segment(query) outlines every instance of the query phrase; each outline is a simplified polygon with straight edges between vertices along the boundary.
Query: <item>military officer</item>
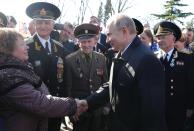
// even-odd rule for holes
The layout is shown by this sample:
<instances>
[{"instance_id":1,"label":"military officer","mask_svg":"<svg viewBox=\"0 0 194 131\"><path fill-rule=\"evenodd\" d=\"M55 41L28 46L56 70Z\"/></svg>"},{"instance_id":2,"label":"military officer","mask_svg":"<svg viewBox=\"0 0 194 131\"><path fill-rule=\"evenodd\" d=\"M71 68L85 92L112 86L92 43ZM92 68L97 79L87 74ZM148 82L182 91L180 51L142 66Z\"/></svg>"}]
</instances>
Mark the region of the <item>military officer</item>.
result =
<instances>
[{"instance_id":1,"label":"military officer","mask_svg":"<svg viewBox=\"0 0 194 131\"><path fill-rule=\"evenodd\" d=\"M81 99L85 98L96 91L100 86L103 83L107 81L107 73L105 56L102 54L92 50L95 45L95 38L98 33L98 27L92 24L81 24L75 28L74 33L75 37L78 38L78 41L80 48L79 50L71 54L66 57L66 62L67 64L65 74L66 72L66 82L65 82L69 91L69 95L74 98L78 98ZM81 116L79 121L75 123L74 121L74 131L95 131L99 130L100 119L101 113L101 109L100 109L93 113L87 112Z\"/></svg>"},{"instance_id":2,"label":"military officer","mask_svg":"<svg viewBox=\"0 0 194 131\"><path fill-rule=\"evenodd\" d=\"M1 11L0 14L0 27L6 27L8 22L7 19L7 18Z\"/></svg>"},{"instance_id":3,"label":"military officer","mask_svg":"<svg viewBox=\"0 0 194 131\"><path fill-rule=\"evenodd\" d=\"M179 27L175 24L171 22L165 21L163 21L155 25L154 30L156 31L156 35L157 41L160 47L166 54L164 57L160 58L165 70L166 82L166 120L168 128L168 131L182 131L183 129L184 124L186 116L186 110L188 109L192 109L193 107L193 103L192 105L193 99L190 97L194 95L193 94L192 88L194 88L193 83L194 74L193 73L193 66L191 55L186 54L178 51L174 47L174 45L175 41L179 40L181 36L181 31Z\"/></svg>"},{"instance_id":4,"label":"military officer","mask_svg":"<svg viewBox=\"0 0 194 131\"><path fill-rule=\"evenodd\" d=\"M56 20L60 15L60 10L54 5L49 3L43 2L37 2L32 4L27 7L26 12L27 15L34 20L34 21L36 32L33 36L26 41L29 47L29 61L33 66L35 71L41 78L47 86L48 87L51 94L51 95L56 96L61 96L65 97L67 96L67 92L64 87L64 61L67 54L62 45L58 42L50 38L50 34L53 29L54 25L54 20ZM61 120L60 118L51 118L53 119L49 119L48 130L51 131L58 131L60 130Z\"/></svg>"}]
</instances>

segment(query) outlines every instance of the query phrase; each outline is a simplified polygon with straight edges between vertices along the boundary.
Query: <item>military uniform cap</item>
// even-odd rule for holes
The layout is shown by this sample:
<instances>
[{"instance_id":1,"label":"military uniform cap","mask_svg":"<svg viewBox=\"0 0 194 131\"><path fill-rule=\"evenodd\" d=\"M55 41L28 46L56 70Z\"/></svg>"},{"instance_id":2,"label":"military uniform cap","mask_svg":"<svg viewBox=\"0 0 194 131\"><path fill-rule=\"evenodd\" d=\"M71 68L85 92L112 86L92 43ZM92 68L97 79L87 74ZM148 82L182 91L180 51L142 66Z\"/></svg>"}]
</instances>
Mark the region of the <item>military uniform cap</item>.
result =
<instances>
[{"instance_id":1,"label":"military uniform cap","mask_svg":"<svg viewBox=\"0 0 194 131\"><path fill-rule=\"evenodd\" d=\"M76 27L74 31L74 36L79 39L87 39L91 38L95 36L99 33L99 31L98 27L92 24L86 23L84 24L82 24Z\"/></svg>"},{"instance_id":2,"label":"military uniform cap","mask_svg":"<svg viewBox=\"0 0 194 131\"><path fill-rule=\"evenodd\" d=\"M59 8L54 5L50 3L44 2L35 2L37 3L33 3L26 8L26 13L30 18L35 19L51 19L55 20L59 17L61 13L59 9Z\"/></svg>"},{"instance_id":3,"label":"military uniform cap","mask_svg":"<svg viewBox=\"0 0 194 131\"><path fill-rule=\"evenodd\" d=\"M137 32L138 35L142 33L144 29L144 28L141 22L138 20L134 18L132 18L135 24Z\"/></svg>"},{"instance_id":4,"label":"military uniform cap","mask_svg":"<svg viewBox=\"0 0 194 131\"><path fill-rule=\"evenodd\" d=\"M0 13L0 23L1 27L6 27L8 22L7 19L7 18L1 11Z\"/></svg>"},{"instance_id":5,"label":"military uniform cap","mask_svg":"<svg viewBox=\"0 0 194 131\"><path fill-rule=\"evenodd\" d=\"M180 39L181 37L181 29L174 23L167 21L163 21L159 23L154 26L154 30L155 36L166 35L170 33L173 33L174 37L175 35L176 41Z\"/></svg>"}]
</instances>

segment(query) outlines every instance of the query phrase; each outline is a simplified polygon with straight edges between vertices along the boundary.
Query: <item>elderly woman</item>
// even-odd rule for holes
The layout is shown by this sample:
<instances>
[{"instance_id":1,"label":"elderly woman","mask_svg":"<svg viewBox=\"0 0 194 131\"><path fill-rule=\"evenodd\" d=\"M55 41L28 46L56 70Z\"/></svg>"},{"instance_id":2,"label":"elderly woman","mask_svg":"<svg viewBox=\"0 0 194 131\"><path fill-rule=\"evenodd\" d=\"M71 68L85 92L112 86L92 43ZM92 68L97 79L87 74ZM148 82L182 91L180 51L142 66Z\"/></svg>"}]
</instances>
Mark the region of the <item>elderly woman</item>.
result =
<instances>
[{"instance_id":1,"label":"elderly woman","mask_svg":"<svg viewBox=\"0 0 194 131\"><path fill-rule=\"evenodd\" d=\"M27 63L28 57L28 48L25 43L22 35L13 30L9 29L0 29L0 117L3 118L5 130L8 131L16 131L14 130L23 131L47 131L47 117L61 117L67 115L73 115L77 111L78 113L77 107L80 106L80 102L75 101L74 99L68 98L64 98L54 97L50 95L45 85L41 80L34 72L32 68L28 62Z\"/></svg>"}]
</instances>

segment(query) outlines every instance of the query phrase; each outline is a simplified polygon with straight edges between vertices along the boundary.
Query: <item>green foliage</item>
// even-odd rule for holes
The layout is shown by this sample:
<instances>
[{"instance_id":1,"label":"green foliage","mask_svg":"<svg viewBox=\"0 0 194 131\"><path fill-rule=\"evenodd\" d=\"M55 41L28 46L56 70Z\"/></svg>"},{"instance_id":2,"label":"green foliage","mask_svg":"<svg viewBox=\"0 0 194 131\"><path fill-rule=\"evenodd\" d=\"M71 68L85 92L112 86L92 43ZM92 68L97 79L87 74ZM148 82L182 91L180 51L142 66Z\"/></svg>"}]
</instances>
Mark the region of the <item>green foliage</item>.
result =
<instances>
[{"instance_id":1,"label":"green foliage","mask_svg":"<svg viewBox=\"0 0 194 131\"><path fill-rule=\"evenodd\" d=\"M107 21L110 17L111 15L112 17L112 5L111 0L106 0L106 4L104 8L105 8L104 15L104 24L105 26Z\"/></svg>"},{"instance_id":2,"label":"green foliage","mask_svg":"<svg viewBox=\"0 0 194 131\"><path fill-rule=\"evenodd\" d=\"M103 3L101 1L99 8L98 13L98 17L102 22L103 18Z\"/></svg>"},{"instance_id":3,"label":"green foliage","mask_svg":"<svg viewBox=\"0 0 194 131\"><path fill-rule=\"evenodd\" d=\"M187 4L183 4L179 2L182 0L170 0L165 2L167 3L164 5L165 11L163 14L151 14L154 16L158 18L159 19L167 20L172 21L176 20L177 21L181 23L182 24L184 23L179 19L181 18L185 18L191 15L193 15L193 13L189 12L186 13L184 12L180 9L178 7L188 6Z\"/></svg>"}]
</instances>

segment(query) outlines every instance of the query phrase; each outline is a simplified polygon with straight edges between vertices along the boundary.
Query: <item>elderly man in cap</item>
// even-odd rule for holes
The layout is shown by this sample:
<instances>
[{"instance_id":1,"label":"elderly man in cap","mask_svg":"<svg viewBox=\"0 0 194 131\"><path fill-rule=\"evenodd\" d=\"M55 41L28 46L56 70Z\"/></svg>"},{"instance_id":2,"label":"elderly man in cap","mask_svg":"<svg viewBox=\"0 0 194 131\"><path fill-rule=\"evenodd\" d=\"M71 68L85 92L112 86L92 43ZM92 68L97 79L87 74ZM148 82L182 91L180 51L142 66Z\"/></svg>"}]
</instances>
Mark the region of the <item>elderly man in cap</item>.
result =
<instances>
[{"instance_id":1,"label":"elderly man in cap","mask_svg":"<svg viewBox=\"0 0 194 131\"><path fill-rule=\"evenodd\" d=\"M156 34L157 41L161 49L166 53L164 57L160 58L161 61L164 67L166 79L166 84L165 88L166 92L166 120L168 128L168 131L182 131L185 122L186 114L186 110L189 109L193 109L194 105L193 104L193 100L192 96L194 96L193 91L194 83L194 76L192 59L191 55L180 52L175 48L174 49L175 43L176 41L180 39L181 35L181 31L179 27L175 24L171 22L167 21L163 21L155 25L154 29Z\"/></svg>"},{"instance_id":2,"label":"elderly man in cap","mask_svg":"<svg viewBox=\"0 0 194 131\"><path fill-rule=\"evenodd\" d=\"M60 43L50 38L51 31L53 30L54 24L54 20L56 20L60 15L60 10L54 5L49 3L43 2L36 2L28 6L26 10L26 14L33 19L36 31L36 33L30 38L26 41L29 47L29 61L33 66L35 71L41 78L47 86L48 87L51 94L51 95L55 96L59 96L66 97L67 95L67 91L65 90L64 83L64 61L67 54L67 52ZM49 119L49 124L48 130L51 131L59 131L60 129L61 122L61 118L51 118L53 119Z\"/></svg>"},{"instance_id":3,"label":"elderly man in cap","mask_svg":"<svg viewBox=\"0 0 194 131\"><path fill-rule=\"evenodd\" d=\"M0 27L6 27L8 22L7 19L7 18L1 11L0 14Z\"/></svg>"},{"instance_id":4,"label":"elderly man in cap","mask_svg":"<svg viewBox=\"0 0 194 131\"><path fill-rule=\"evenodd\" d=\"M92 24L81 24L75 28L74 33L75 37L78 38L78 41L80 48L79 50L71 54L66 57L66 65L67 63L65 74L66 72L66 87L68 88L69 96L76 98L83 99L94 93L102 84L103 83L107 81L107 73L105 56L103 54L93 51L93 47L95 46L95 38L98 33L98 27ZM73 122L74 126L73 124L74 131L99 131L100 127L101 109L100 109L93 112L87 112L80 116L79 121L75 122Z\"/></svg>"},{"instance_id":5,"label":"elderly man in cap","mask_svg":"<svg viewBox=\"0 0 194 131\"><path fill-rule=\"evenodd\" d=\"M109 84L104 84L104 90L87 97L88 109L91 110L95 109L103 105L108 102L110 102L112 107L111 114L111 131L166 131L166 128L164 114L165 101L164 100L164 73L160 62L154 55L141 41L138 37L135 24L133 20L129 17L125 15L119 14L109 18L106 29L107 33L107 40L115 49L119 51L113 61L110 74Z\"/></svg>"}]
</instances>

